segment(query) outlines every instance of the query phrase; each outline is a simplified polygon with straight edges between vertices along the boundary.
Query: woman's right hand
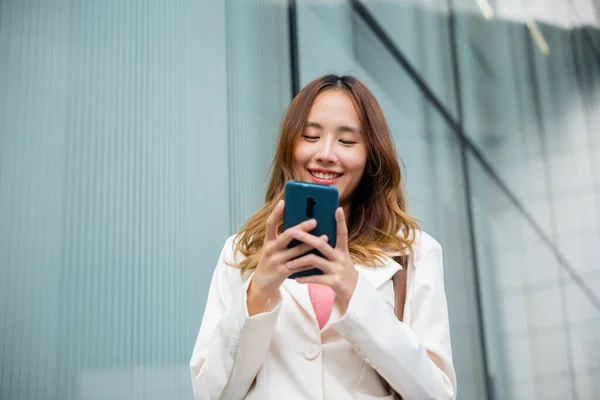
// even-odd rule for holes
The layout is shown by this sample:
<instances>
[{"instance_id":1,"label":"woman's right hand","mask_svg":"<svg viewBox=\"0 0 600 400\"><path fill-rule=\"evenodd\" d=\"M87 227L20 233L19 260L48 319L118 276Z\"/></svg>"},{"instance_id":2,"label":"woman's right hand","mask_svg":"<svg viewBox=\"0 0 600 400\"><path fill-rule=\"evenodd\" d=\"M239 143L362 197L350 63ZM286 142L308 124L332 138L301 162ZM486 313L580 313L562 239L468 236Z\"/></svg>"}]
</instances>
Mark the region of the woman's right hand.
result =
<instances>
[{"instance_id":1,"label":"woman's right hand","mask_svg":"<svg viewBox=\"0 0 600 400\"><path fill-rule=\"evenodd\" d=\"M247 292L247 303L250 316L263 312L267 301L278 294L281 285L292 273L302 271L298 270L291 271L286 265L287 262L306 253L313 249L308 244L302 243L292 248L287 247L293 238L291 234L293 230L312 231L318 223L314 219L308 220L288 229L281 234L277 233L278 222L282 218L284 209L284 201L281 200L269 216L266 223L265 241L261 253L260 259ZM327 237L323 235L321 239L327 241ZM308 266L304 269L309 269L313 266Z\"/></svg>"}]
</instances>

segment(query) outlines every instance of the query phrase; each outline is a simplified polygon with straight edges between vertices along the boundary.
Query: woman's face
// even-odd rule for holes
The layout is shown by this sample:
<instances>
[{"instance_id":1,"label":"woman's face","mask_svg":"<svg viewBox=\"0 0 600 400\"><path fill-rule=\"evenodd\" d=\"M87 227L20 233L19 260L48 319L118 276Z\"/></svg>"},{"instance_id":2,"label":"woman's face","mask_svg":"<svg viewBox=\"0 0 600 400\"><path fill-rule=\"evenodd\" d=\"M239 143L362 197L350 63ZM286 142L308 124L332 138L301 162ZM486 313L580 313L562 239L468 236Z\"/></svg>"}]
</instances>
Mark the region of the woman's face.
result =
<instances>
[{"instance_id":1,"label":"woman's face","mask_svg":"<svg viewBox=\"0 0 600 400\"><path fill-rule=\"evenodd\" d=\"M354 193L362 177L367 160L367 147L359 118L349 96L340 90L326 90L317 96L309 112L305 129L295 146L293 156L294 170L298 179L305 182L311 182L336 186L339 192L340 206L344 207L347 214Z\"/></svg>"}]
</instances>

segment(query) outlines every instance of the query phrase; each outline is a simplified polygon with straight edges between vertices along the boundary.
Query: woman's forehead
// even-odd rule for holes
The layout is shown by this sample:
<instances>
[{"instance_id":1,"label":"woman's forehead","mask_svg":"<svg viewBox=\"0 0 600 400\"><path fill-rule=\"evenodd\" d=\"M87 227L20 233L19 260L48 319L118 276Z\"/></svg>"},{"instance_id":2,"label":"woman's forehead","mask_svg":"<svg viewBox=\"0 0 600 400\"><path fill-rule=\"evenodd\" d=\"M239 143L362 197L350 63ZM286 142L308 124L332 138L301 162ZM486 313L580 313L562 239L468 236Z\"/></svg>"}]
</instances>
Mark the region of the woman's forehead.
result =
<instances>
[{"instance_id":1,"label":"woman's forehead","mask_svg":"<svg viewBox=\"0 0 600 400\"><path fill-rule=\"evenodd\" d=\"M309 122L314 126L318 125L331 124L344 125L350 128L350 130L356 130L361 131L362 127L361 121L352 98L344 92L339 90L328 90L319 94L315 99L308 114L307 121L307 125Z\"/></svg>"}]
</instances>

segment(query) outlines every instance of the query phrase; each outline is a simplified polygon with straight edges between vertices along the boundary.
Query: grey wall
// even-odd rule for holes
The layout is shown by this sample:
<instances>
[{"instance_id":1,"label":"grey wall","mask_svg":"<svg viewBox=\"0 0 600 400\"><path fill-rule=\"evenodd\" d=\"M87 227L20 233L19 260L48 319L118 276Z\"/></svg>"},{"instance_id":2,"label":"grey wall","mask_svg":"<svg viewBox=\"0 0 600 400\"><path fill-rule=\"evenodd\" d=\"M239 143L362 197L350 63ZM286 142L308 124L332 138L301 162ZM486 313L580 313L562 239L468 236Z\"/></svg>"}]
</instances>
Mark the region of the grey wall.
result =
<instances>
[{"instance_id":1,"label":"grey wall","mask_svg":"<svg viewBox=\"0 0 600 400\"><path fill-rule=\"evenodd\" d=\"M0 398L13 399L49 398L72 399L154 399L192 397L187 365L200 322L213 269L224 241L258 203L254 187L264 172L277 122L290 96L287 64L273 63L287 53L286 41L277 34L286 22L285 8L273 2L256 2L239 11L231 2L193 1L8 1L0 2L0 254ZM243 25L243 11L252 13L254 25Z\"/></svg>"}]
</instances>

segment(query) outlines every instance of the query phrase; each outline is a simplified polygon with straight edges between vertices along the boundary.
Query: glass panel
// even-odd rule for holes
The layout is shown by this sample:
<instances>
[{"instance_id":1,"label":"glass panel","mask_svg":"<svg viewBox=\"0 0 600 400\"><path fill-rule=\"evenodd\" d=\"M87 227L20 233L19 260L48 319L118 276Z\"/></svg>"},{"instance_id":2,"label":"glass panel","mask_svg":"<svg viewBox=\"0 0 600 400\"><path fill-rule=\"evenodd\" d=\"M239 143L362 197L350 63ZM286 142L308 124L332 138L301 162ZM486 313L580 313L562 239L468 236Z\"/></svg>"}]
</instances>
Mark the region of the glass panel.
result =
<instances>
[{"instance_id":1,"label":"glass panel","mask_svg":"<svg viewBox=\"0 0 600 400\"><path fill-rule=\"evenodd\" d=\"M586 232L598 232L599 210L597 193L599 148L594 129L600 122L600 66L597 54L589 44L588 36L600 36L600 30L591 27L584 31L590 34L585 36L580 29L570 30L561 25L551 25L547 22L535 22L529 13L509 2L500 1L497 7L505 15L510 15L512 19L495 19L488 21L470 13L457 14L457 33L458 58L464 114L464 125L466 132L499 176L533 216L539 225L562 246L563 240L572 235L572 224L576 224L579 236ZM572 12L570 2L548 8L547 16L534 3L531 10L537 10L545 20L559 24L561 20L555 10L566 7L565 12ZM549 54L543 53L546 43Z\"/></svg>"},{"instance_id":2,"label":"glass panel","mask_svg":"<svg viewBox=\"0 0 600 400\"><path fill-rule=\"evenodd\" d=\"M0 9L0 399L179 399L192 397L188 364L201 320L211 275L225 240L262 198L254 193L262 183L280 116L290 97L289 72L287 38L287 11L284 2L262 1L235 6L232 2L206 1L33 1L3 0Z\"/></svg>"},{"instance_id":3,"label":"glass panel","mask_svg":"<svg viewBox=\"0 0 600 400\"><path fill-rule=\"evenodd\" d=\"M598 27L579 28L576 20L565 21L566 15L573 15L574 1L540 10L541 3L533 3L527 10L509 2L497 2L497 8L504 17L487 21L466 12L457 16L459 66L466 133L498 176L533 220L530 224L490 178L481 178L484 173L477 162L470 162L480 182L473 192L478 201L478 225L487 224L493 233L489 249L479 247L480 258L490 258L499 281L498 299L487 297L487 305L497 301L499 309L530 310L524 316L516 311L503 326L510 331L510 318L525 319L527 324L519 342L508 336L506 353L507 383L514 392L506 397L543 398L551 395L572 398L596 398L599 392L590 383L600 350L584 335L597 324L598 312L587 299L585 293L534 230L535 226L548 237L573 271L598 294L597 282L600 271L600 194L598 190L600 149L596 133L600 114L600 68L593 40L600 37ZM493 338L494 317L486 316L486 329L491 341L501 347L502 338ZM560 350L541 351L540 344L561 344ZM505 265L520 265L526 260L527 269L519 273ZM525 359L514 358L510 354L531 354ZM556 310L555 315L546 316L547 309ZM581 350L581 344L590 350L586 355ZM532 347L532 353L526 352L525 345ZM494 209L498 201L506 203ZM485 264L480 261L483 276ZM493 314L493 307L485 309ZM483 236L479 227L478 238ZM597 395L585 397L584 393Z\"/></svg>"},{"instance_id":4,"label":"glass panel","mask_svg":"<svg viewBox=\"0 0 600 400\"><path fill-rule=\"evenodd\" d=\"M471 173L477 252L483 298L485 335L489 367L495 380L496 398L545 399L551 397L582 399L596 398L600 393L589 379L600 365L600 345L594 334L600 326L600 301L595 306L574 277L582 278L587 290L597 298L600 287L600 273L593 271L580 276L576 269L574 274L568 272L572 265L561 262L556 252L507 196L482 168L476 159L469 156L469 169ZM581 258L589 265L598 265L598 252L590 247ZM595 394L583 397L582 393Z\"/></svg>"},{"instance_id":5,"label":"glass panel","mask_svg":"<svg viewBox=\"0 0 600 400\"><path fill-rule=\"evenodd\" d=\"M364 0L359 1L376 20L410 64L424 80L437 98L456 120L458 118L452 61L450 26L448 8L452 1L444 0L409 0L399 1L377 0Z\"/></svg>"},{"instance_id":6,"label":"glass panel","mask_svg":"<svg viewBox=\"0 0 600 400\"><path fill-rule=\"evenodd\" d=\"M406 167L407 189L412 213L423 222L423 229L434 236L444 247L445 277L454 354L460 355L454 359L460 387L460 399L478 399L486 397L483 384L485 379L478 331L477 304L474 282L466 199L464 190L465 182L459 141L437 112L425 100L416 85L382 46L362 20L355 17L356 40L354 45L356 57L362 68L365 80L374 91L383 108L394 138L398 152Z\"/></svg>"},{"instance_id":7,"label":"glass panel","mask_svg":"<svg viewBox=\"0 0 600 400\"><path fill-rule=\"evenodd\" d=\"M226 7L228 82L227 86L229 146L229 184L231 195L231 232L237 232L246 221L251 216L263 205L267 182L266 177L272 159L281 120L292 95L291 83L287 4L285 0L226 0ZM214 91L224 91L223 87Z\"/></svg>"},{"instance_id":8,"label":"glass panel","mask_svg":"<svg viewBox=\"0 0 600 400\"><path fill-rule=\"evenodd\" d=\"M445 275L455 365L458 376L461 399L481 399L485 397L484 378L472 262L460 144L456 137L442 119L426 101L413 81L389 54L359 16L353 13L346 2L303 8L298 25L304 27L299 32L303 50L301 69L303 80L308 80L317 74L331 72L356 74L372 90L383 108L399 154L402 158L407 172L407 188L412 214L423 221L423 229L437 239L444 248ZM328 25L323 21L333 21Z\"/></svg>"},{"instance_id":9,"label":"glass panel","mask_svg":"<svg viewBox=\"0 0 600 400\"><path fill-rule=\"evenodd\" d=\"M409 1L368 0L357 2L358 6L366 10L377 22L408 61L418 72L452 115L456 116L455 93L452 75L446 0L436 0L425 3ZM348 73L358 73L362 67L356 64L353 56L354 42L361 37L355 37L358 18L350 1L334 1L306 0L298 2L299 14L301 67L303 82L308 82L313 78L329 72Z\"/></svg>"}]
</instances>

